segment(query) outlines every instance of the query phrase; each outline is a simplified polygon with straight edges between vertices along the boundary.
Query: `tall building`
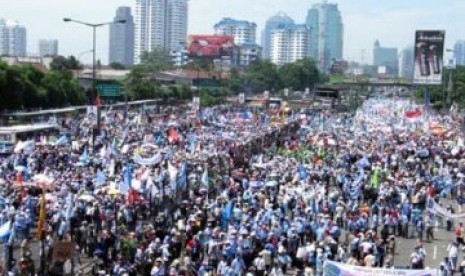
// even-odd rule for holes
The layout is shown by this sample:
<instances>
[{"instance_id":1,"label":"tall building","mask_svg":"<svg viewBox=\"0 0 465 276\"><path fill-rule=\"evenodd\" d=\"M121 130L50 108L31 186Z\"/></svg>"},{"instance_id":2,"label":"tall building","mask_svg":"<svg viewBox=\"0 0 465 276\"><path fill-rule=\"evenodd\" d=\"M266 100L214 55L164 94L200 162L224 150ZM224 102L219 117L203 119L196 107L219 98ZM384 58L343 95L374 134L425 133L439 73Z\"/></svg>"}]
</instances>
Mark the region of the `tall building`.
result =
<instances>
[{"instance_id":1,"label":"tall building","mask_svg":"<svg viewBox=\"0 0 465 276\"><path fill-rule=\"evenodd\" d=\"M214 25L215 35L224 35L233 36L235 45L239 45L247 43L256 43L256 25L255 23L243 20L237 20L230 18L223 18L221 21Z\"/></svg>"},{"instance_id":2,"label":"tall building","mask_svg":"<svg viewBox=\"0 0 465 276\"><path fill-rule=\"evenodd\" d=\"M179 50L179 48L183 48L186 42L187 34L188 6L188 0L136 0L135 11L135 26L134 55L134 62L139 64L141 55L145 52L150 51L157 48L162 49L166 52L173 50Z\"/></svg>"},{"instance_id":3,"label":"tall building","mask_svg":"<svg viewBox=\"0 0 465 276\"><path fill-rule=\"evenodd\" d=\"M308 12L306 20L307 25L311 31L311 37L310 56L316 60L320 70L329 71L331 65L334 60L342 60L343 50L343 24L341 15L337 4L330 4L325 1L323 3L315 4Z\"/></svg>"},{"instance_id":4,"label":"tall building","mask_svg":"<svg viewBox=\"0 0 465 276\"><path fill-rule=\"evenodd\" d=\"M122 20L126 20L125 24L114 24L110 25L109 57L109 63L116 62L128 66L134 65L134 22L130 7L118 7L114 21Z\"/></svg>"},{"instance_id":5,"label":"tall building","mask_svg":"<svg viewBox=\"0 0 465 276\"><path fill-rule=\"evenodd\" d=\"M304 24L300 25L290 25L284 28L275 29L271 33L270 42L270 60L277 65L281 65L292 62L303 58L309 56L310 51L311 37L311 33L307 25Z\"/></svg>"},{"instance_id":6,"label":"tall building","mask_svg":"<svg viewBox=\"0 0 465 276\"><path fill-rule=\"evenodd\" d=\"M385 67L386 71L385 73L391 75L398 76L398 52L397 48L381 47L379 40L376 40L374 44L373 53L373 65L380 67Z\"/></svg>"},{"instance_id":7,"label":"tall building","mask_svg":"<svg viewBox=\"0 0 465 276\"><path fill-rule=\"evenodd\" d=\"M457 65L465 65L465 40L458 40L454 45L454 49L453 56Z\"/></svg>"},{"instance_id":8,"label":"tall building","mask_svg":"<svg viewBox=\"0 0 465 276\"><path fill-rule=\"evenodd\" d=\"M0 55L13 56L26 56L27 47L26 40L26 28L15 21L11 20L5 20L0 18Z\"/></svg>"},{"instance_id":9,"label":"tall building","mask_svg":"<svg viewBox=\"0 0 465 276\"><path fill-rule=\"evenodd\" d=\"M275 15L269 18L267 21L261 37L262 41L261 45L262 47L262 55L264 59L271 59L270 51L271 43L271 32L276 29L281 29L289 26L293 26L295 24L293 19L283 12L280 12Z\"/></svg>"},{"instance_id":10,"label":"tall building","mask_svg":"<svg viewBox=\"0 0 465 276\"><path fill-rule=\"evenodd\" d=\"M57 56L58 54L58 40L54 39L42 39L40 40L39 41L39 55L42 57L50 57Z\"/></svg>"},{"instance_id":11,"label":"tall building","mask_svg":"<svg viewBox=\"0 0 465 276\"><path fill-rule=\"evenodd\" d=\"M408 80L412 80L413 79L414 67L414 50L413 46L406 48L402 50L400 54L399 71L399 76L403 78Z\"/></svg>"}]
</instances>

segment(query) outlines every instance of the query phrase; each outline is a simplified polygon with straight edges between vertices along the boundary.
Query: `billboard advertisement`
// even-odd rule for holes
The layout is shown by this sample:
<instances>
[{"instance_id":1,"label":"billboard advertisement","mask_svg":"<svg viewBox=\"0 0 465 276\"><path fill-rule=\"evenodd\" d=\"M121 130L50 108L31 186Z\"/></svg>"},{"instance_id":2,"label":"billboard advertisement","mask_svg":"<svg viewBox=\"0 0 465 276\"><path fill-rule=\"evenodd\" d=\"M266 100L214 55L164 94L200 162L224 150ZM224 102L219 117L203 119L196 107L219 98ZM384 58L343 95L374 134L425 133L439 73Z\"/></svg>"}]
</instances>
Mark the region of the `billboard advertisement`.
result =
<instances>
[{"instance_id":1,"label":"billboard advertisement","mask_svg":"<svg viewBox=\"0 0 465 276\"><path fill-rule=\"evenodd\" d=\"M231 56L233 51L234 45L234 39L232 36L220 35L190 35L189 38L188 55L192 57L193 56L199 56L212 58L216 58L224 56Z\"/></svg>"},{"instance_id":2,"label":"billboard advertisement","mask_svg":"<svg viewBox=\"0 0 465 276\"><path fill-rule=\"evenodd\" d=\"M428 84L437 85L442 83L443 65L444 42L445 36L445 31L429 30L427 31L416 31L415 40L415 52L414 75L414 84Z\"/></svg>"}]
</instances>

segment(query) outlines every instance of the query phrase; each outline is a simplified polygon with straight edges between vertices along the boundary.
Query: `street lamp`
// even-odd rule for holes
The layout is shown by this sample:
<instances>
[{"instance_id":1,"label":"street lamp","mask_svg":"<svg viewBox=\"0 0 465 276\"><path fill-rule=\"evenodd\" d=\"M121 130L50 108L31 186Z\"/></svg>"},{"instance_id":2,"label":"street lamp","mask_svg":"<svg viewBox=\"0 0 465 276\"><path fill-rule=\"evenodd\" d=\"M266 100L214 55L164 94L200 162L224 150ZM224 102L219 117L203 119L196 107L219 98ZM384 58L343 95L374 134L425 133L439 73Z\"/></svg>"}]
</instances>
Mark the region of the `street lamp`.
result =
<instances>
[{"instance_id":1,"label":"street lamp","mask_svg":"<svg viewBox=\"0 0 465 276\"><path fill-rule=\"evenodd\" d=\"M96 102L98 93L97 94L95 82L96 78L96 28L117 23L123 24L127 21L123 19L121 20L117 20L109 22L99 23L95 24L69 18L63 18L63 22L72 22L90 27L93 29L93 46L92 50L93 54L92 71L92 86L91 99L89 104L97 105L97 130L93 131L92 140L94 146L95 144L96 133L100 133L101 125L101 120L100 107L98 103Z\"/></svg>"},{"instance_id":2,"label":"street lamp","mask_svg":"<svg viewBox=\"0 0 465 276\"><path fill-rule=\"evenodd\" d=\"M451 104L451 94L453 89L452 72L452 67L450 67L449 70L449 77L447 91L447 103L448 105ZM452 49L446 49L446 51L451 53L455 53L456 52Z\"/></svg>"}]
</instances>

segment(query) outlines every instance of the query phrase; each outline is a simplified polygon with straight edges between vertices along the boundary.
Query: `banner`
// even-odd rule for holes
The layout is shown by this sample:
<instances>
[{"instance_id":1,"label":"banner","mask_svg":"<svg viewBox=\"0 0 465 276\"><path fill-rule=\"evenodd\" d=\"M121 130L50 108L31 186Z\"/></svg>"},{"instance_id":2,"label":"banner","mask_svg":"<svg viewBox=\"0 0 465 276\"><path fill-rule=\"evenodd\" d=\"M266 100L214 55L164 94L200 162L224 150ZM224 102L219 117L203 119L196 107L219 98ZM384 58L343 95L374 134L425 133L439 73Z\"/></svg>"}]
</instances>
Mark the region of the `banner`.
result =
<instances>
[{"instance_id":1,"label":"banner","mask_svg":"<svg viewBox=\"0 0 465 276\"><path fill-rule=\"evenodd\" d=\"M433 269L425 270L418 270L396 269L390 269L376 268L356 266L330 261L325 261L324 266L324 275L327 276L388 276L392 275L401 276L436 276L437 272Z\"/></svg>"},{"instance_id":2,"label":"banner","mask_svg":"<svg viewBox=\"0 0 465 276\"><path fill-rule=\"evenodd\" d=\"M464 219L465 217L465 213L458 214L454 214L450 212L445 208L441 206L433 200L431 199L429 199L428 204L428 209L429 213L449 219Z\"/></svg>"},{"instance_id":3,"label":"banner","mask_svg":"<svg viewBox=\"0 0 465 276\"><path fill-rule=\"evenodd\" d=\"M415 51L414 74L414 78L413 83L418 84L432 84L437 85L442 84L443 64L444 41L445 37L445 31L434 31L431 30L427 31L416 31L415 40Z\"/></svg>"}]
</instances>

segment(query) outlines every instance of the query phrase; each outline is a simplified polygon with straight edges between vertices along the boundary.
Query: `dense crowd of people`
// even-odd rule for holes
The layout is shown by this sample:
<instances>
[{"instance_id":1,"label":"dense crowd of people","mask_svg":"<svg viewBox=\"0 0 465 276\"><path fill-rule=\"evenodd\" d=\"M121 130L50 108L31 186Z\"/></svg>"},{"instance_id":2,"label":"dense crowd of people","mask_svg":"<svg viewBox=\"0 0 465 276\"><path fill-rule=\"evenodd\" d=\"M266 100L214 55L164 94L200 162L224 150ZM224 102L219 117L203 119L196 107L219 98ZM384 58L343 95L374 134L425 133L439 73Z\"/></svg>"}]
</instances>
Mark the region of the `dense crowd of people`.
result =
<instances>
[{"instance_id":1,"label":"dense crowd of people","mask_svg":"<svg viewBox=\"0 0 465 276\"><path fill-rule=\"evenodd\" d=\"M50 144L16 152L2 159L1 169L2 183L0 206L0 235L3 239L5 270L17 275L63 275L65 271L79 271L84 258L92 258L92 275L277 275L293 274L324 276L325 262L329 260L350 265L377 268L395 268L396 238L417 239L418 243L410 256L411 269L425 269L426 255L424 244L435 240L435 229L439 225L450 231L452 241L448 247L446 259L438 265L438 272L448 276L462 267L459 255L464 236L462 224L454 223L462 212L444 204L444 198L454 198L459 208L464 202L465 150L458 120L452 115L438 116L402 100L367 100L355 115L323 112L252 111L221 106L192 115L184 110L167 110L161 115L146 111L140 112L131 119L122 118L117 112L108 112L103 123L103 133L92 143L88 119L68 121L69 134ZM53 253L55 245L71 240L75 249L72 259L59 261ZM46 209L46 224L41 225L41 212ZM36 232L41 241L36 244Z\"/></svg>"}]
</instances>

